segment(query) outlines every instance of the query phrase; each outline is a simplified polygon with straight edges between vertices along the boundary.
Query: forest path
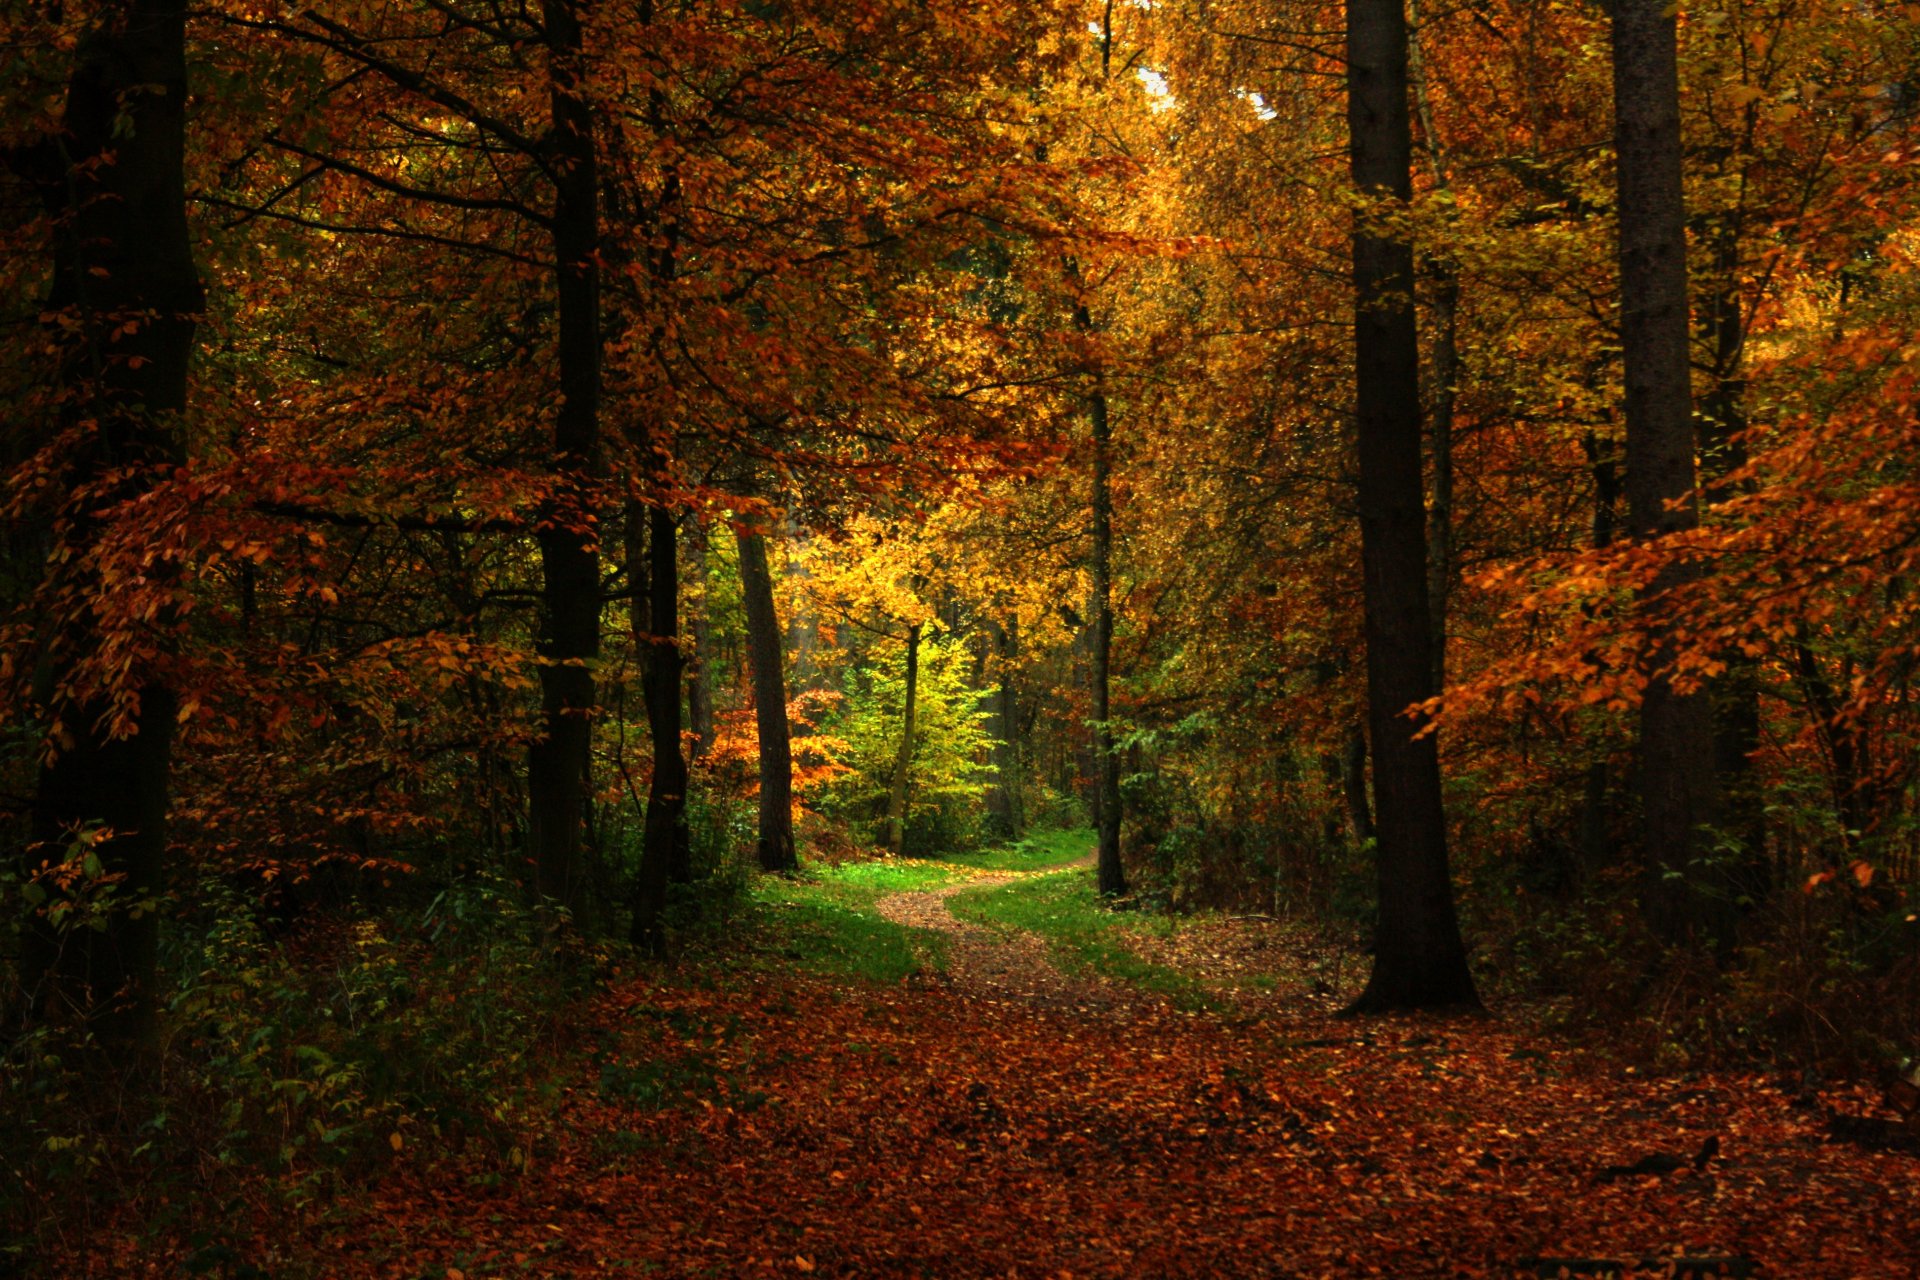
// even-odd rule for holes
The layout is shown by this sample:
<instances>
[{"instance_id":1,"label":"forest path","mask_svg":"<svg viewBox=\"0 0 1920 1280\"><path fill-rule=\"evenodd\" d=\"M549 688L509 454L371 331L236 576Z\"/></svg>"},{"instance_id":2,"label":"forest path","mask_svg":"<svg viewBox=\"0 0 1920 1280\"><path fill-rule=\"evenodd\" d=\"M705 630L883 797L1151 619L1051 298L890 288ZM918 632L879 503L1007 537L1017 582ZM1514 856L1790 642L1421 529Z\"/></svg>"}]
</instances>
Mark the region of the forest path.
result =
<instances>
[{"instance_id":1,"label":"forest path","mask_svg":"<svg viewBox=\"0 0 1920 1280\"><path fill-rule=\"evenodd\" d=\"M980 872L955 883L893 894L876 902L875 912L894 924L941 933L948 941L943 981L955 991L975 999L1031 1001L1054 1007L1105 1008L1138 995L1125 985L1091 976L1069 976L1054 962L1048 942L1037 933L993 928L959 918L952 910L951 899L957 894L1092 868L1098 855L1093 851L1071 862L1036 870Z\"/></svg>"},{"instance_id":2,"label":"forest path","mask_svg":"<svg viewBox=\"0 0 1920 1280\"><path fill-rule=\"evenodd\" d=\"M1117 916L1093 899L1078 834L1014 856L1072 859L1041 867L885 860L806 887L778 881L759 946L635 970L579 1011L580 1052L554 1059L553 1109L517 1131L494 1176L474 1161L409 1161L415 1130L395 1149L396 1167L348 1211L331 1208L308 1227L300 1264L267 1275L422 1280L612 1276L1083 1280L1522 1280L1561 1273L1558 1260L1691 1256L1756 1259L1776 1280L1911 1280L1920 1275L1920 1158L1837 1139L1830 1113L1873 1114L1876 1095L1863 1085L1814 1096L1754 1071L1656 1075L1546 1032L1519 1008L1503 1019L1412 1016L1342 1020L1334 1012L1361 975L1326 970L1323 991L1282 923L1194 917L1166 930L1143 912ZM916 970L901 926L938 933L947 971ZM892 964L863 973L853 954L883 954ZM1674 1275L1666 1260L1632 1275Z\"/></svg>"}]
</instances>

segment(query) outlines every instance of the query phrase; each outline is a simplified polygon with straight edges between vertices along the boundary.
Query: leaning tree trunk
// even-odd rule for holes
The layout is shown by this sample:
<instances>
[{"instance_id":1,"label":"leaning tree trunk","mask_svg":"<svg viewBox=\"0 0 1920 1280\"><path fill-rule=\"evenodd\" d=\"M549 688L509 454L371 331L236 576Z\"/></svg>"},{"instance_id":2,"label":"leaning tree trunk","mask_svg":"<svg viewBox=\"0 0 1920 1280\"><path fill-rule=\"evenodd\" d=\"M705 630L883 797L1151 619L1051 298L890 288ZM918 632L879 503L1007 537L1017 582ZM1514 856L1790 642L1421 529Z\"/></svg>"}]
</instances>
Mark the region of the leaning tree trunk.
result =
<instances>
[{"instance_id":1,"label":"leaning tree trunk","mask_svg":"<svg viewBox=\"0 0 1920 1280\"><path fill-rule=\"evenodd\" d=\"M1689 358L1689 318L1675 15L1669 0L1615 0L1612 19L1618 198L1621 331L1625 377L1626 491L1630 532L1638 539L1651 540L1695 527L1698 517ZM1711 702L1705 695L1680 695L1658 674L1648 682L1640 712L1640 781L1647 855L1649 922L1660 937L1677 942L1702 923L1695 906L1704 899L1688 886L1701 826L1715 817L1714 737ZM1660 611L1659 597L1696 576L1688 566L1663 569L1650 588L1642 607L1653 616ZM1651 638L1650 663L1657 667L1671 655L1658 630Z\"/></svg>"},{"instance_id":2,"label":"leaning tree trunk","mask_svg":"<svg viewBox=\"0 0 1920 1280\"><path fill-rule=\"evenodd\" d=\"M1454 909L1435 736L1407 709L1431 696L1433 672L1423 493L1418 333L1413 301L1413 250L1403 235L1375 227L1369 210L1358 213L1354 239L1356 402L1370 741L1372 746L1379 883L1379 918L1372 975L1353 1012L1478 1004ZM1349 0L1346 17L1352 177L1363 195L1387 205L1410 200L1411 135L1408 110L1407 27L1401 0Z\"/></svg>"},{"instance_id":3,"label":"leaning tree trunk","mask_svg":"<svg viewBox=\"0 0 1920 1280\"><path fill-rule=\"evenodd\" d=\"M177 419L187 406L189 372L203 295L192 257L184 194L186 90L185 15L183 0L135 0L114 6L76 48L59 139L9 157L38 178L54 221L55 251L47 313L75 321L61 327L65 427L86 428L67 464L68 496L52 535L58 547L49 585L61 602L33 695L57 749L38 774L27 871L63 858L76 835L92 829L101 873L120 878L102 928L57 932L42 918L31 923L21 959L29 1016L71 1012L91 1019L102 1046L114 1052L148 1043L152 1027L157 935L152 896L161 887L175 697L139 658L127 674L138 706L129 723L114 724L111 699L102 693L67 699L63 688L105 640L88 616L88 602L116 585L94 558L106 530L95 513L138 496L182 459Z\"/></svg>"},{"instance_id":4,"label":"leaning tree trunk","mask_svg":"<svg viewBox=\"0 0 1920 1280\"><path fill-rule=\"evenodd\" d=\"M888 848L896 856L902 855L911 775L911 765L916 731L919 651L922 628L918 623L908 627L905 643L905 687L902 731L891 780L888 814Z\"/></svg>"},{"instance_id":5,"label":"leaning tree trunk","mask_svg":"<svg viewBox=\"0 0 1920 1280\"><path fill-rule=\"evenodd\" d=\"M691 879L689 836L685 817L688 770L681 743L681 693L683 662L678 643L678 579L676 521L665 507L642 508L630 503L627 514L629 576L633 582L633 643L641 657L643 694L648 716L652 753L652 770L635 895L631 937L635 943L658 953L664 942L662 924L670 884ZM640 536L641 520L646 521L645 547Z\"/></svg>"},{"instance_id":6,"label":"leaning tree trunk","mask_svg":"<svg viewBox=\"0 0 1920 1280\"><path fill-rule=\"evenodd\" d=\"M792 825L792 766L781 629L774 603L772 579L764 536L741 529L737 535L740 572L747 623L758 738L760 783L758 853L761 868L770 871L788 871L798 866Z\"/></svg>"},{"instance_id":7,"label":"leaning tree trunk","mask_svg":"<svg viewBox=\"0 0 1920 1280\"><path fill-rule=\"evenodd\" d=\"M598 461L601 376L596 155L591 109L579 90L583 76L581 30L573 0L546 0L543 9L549 67L555 200L551 222L557 284L560 405L555 419L552 463L558 479L553 495L540 505L538 538L543 574L538 652L541 699L539 733L529 749L529 834L537 894L576 913L585 907L582 840L589 782L595 684L593 666L599 655L601 594L591 491Z\"/></svg>"}]
</instances>

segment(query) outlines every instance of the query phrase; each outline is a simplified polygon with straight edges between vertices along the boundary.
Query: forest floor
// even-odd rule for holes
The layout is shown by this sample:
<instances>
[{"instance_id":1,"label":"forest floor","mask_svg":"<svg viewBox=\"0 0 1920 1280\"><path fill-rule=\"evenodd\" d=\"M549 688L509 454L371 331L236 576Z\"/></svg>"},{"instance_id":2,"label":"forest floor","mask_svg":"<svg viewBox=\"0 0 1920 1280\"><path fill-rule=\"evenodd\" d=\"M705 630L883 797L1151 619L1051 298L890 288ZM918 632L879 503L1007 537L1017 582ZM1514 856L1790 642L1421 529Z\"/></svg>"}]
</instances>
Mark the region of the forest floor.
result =
<instances>
[{"instance_id":1,"label":"forest floor","mask_svg":"<svg viewBox=\"0 0 1920 1280\"><path fill-rule=\"evenodd\" d=\"M726 955L624 977L595 1005L563 1072L558 1125L513 1159L511 1177L475 1178L468 1163L402 1157L367 1189L249 1242L265 1274L456 1280L498 1276L1471 1277L1563 1274L1551 1260L1707 1255L1751 1260L1765 1277L1920 1277L1920 1157L1835 1140L1829 1112L1874 1115L1871 1091L1798 1097L1758 1074L1653 1077L1530 1028L1525 1017L1340 1020L1335 993L1355 986L1364 972L1276 921L1214 918L1175 923L1102 910L1093 899L1082 834L967 861L865 863L770 887L730 934Z\"/></svg>"}]
</instances>

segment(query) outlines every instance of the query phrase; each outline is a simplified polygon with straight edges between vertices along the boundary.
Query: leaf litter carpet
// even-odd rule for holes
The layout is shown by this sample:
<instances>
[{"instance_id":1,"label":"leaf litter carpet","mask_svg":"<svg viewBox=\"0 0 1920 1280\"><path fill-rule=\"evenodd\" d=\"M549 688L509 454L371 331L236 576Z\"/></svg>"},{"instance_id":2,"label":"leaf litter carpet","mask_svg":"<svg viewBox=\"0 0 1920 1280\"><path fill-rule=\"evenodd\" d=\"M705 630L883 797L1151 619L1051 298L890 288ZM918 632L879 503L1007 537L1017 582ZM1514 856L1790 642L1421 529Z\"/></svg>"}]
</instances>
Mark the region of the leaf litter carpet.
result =
<instances>
[{"instance_id":1,"label":"leaf litter carpet","mask_svg":"<svg viewBox=\"0 0 1920 1280\"><path fill-rule=\"evenodd\" d=\"M569 1082L562 1126L491 1187L456 1165L398 1167L364 1198L300 1229L312 1274L465 1280L475 1276L1286 1277L1468 1277L1536 1275L1538 1257L1744 1256L1765 1276L1840 1280L1920 1277L1920 1159L1833 1140L1826 1107L1871 1111L1873 1095L1793 1097L1766 1077L1716 1074L1654 1080L1493 1019L1341 1021L1302 984L1235 1015L1188 1014L1150 997L1063 977L1037 938L1010 938L951 917L948 888L885 899L885 915L950 935L949 975L876 988L781 972L692 969L630 980L593 1010L597 1041ZM649 1064L631 1097L607 1088L625 1063ZM1651 1154L1666 1173L1621 1173Z\"/></svg>"}]
</instances>

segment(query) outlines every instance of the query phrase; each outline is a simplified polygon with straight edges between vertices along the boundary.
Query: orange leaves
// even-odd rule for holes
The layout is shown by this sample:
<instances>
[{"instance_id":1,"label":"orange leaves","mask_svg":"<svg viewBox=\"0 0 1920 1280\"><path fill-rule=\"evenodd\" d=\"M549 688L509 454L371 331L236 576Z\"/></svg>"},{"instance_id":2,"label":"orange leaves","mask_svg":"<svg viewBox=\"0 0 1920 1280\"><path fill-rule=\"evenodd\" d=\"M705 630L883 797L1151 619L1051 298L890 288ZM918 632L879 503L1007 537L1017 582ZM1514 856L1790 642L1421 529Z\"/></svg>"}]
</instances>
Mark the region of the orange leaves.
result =
<instances>
[{"instance_id":1,"label":"orange leaves","mask_svg":"<svg viewBox=\"0 0 1920 1280\"><path fill-rule=\"evenodd\" d=\"M1876 869L1864 859L1856 859L1849 863L1844 872L1859 889L1868 889L1875 878ZM1842 874L1830 868L1815 873L1808 877L1802 887L1803 892L1811 894L1822 886L1839 880Z\"/></svg>"}]
</instances>

